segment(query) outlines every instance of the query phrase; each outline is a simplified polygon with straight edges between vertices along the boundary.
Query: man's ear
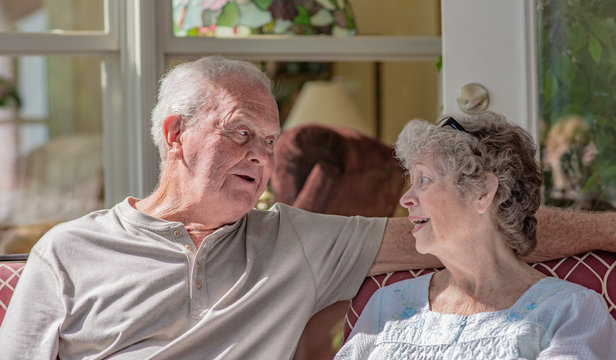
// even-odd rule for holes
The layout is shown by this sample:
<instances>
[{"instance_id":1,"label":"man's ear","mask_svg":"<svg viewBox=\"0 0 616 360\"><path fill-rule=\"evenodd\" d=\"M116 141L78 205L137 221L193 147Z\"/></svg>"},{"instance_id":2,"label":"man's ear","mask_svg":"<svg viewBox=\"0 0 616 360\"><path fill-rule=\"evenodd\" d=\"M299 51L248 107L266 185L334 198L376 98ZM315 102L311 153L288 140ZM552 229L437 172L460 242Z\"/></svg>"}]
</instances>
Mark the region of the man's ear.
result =
<instances>
[{"instance_id":1,"label":"man's ear","mask_svg":"<svg viewBox=\"0 0 616 360\"><path fill-rule=\"evenodd\" d=\"M163 120L162 129L164 138L167 145L167 151L169 155L181 155L182 151L182 146L181 137L183 128L182 125L182 116L178 114L173 114L175 115L170 115Z\"/></svg>"},{"instance_id":2,"label":"man's ear","mask_svg":"<svg viewBox=\"0 0 616 360\"><path fill-rule=\"evenodd\" d=\"M499 183L498 179L492 172L488 172L485 178L484 187L483 191L481 195L478 199L478 208L480 213L485 213L489 208L493 201L498 188Z\"/></svg>"}]
</instances>

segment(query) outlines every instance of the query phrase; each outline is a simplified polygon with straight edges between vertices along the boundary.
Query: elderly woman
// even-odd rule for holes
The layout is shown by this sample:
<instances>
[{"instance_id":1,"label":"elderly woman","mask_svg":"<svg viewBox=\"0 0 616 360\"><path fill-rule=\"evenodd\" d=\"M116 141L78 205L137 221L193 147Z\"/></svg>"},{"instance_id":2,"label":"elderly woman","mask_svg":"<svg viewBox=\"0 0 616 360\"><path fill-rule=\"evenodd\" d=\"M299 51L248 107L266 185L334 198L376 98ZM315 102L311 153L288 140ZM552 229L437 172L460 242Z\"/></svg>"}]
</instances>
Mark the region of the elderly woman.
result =
<instances>
[{"instance_id":1,"label":"elderly woman","mask_svg":"<svg viewBox=\"0 0 616 360\"><path fill-rule=\"evenodd\" d=\"M423 121L412 121L405 126L397 141L396 152L409 174L411 187L399 201L409 212L409 219L415 226L413 232L418 252L434 254L445 266L445 270L392 284L377 291L366 305L347 342L338 354L336 359L396 359L400 358L429 359L475 359L562 358L567 355L582 359L607 359L616 356L616 324L599 294L578 285L543 275L519 258L534 249L536 241L536 220L534 215L540 204L541 173L535 157L536 149L532 139L522 128L508 123L503 116L489 111L467 117L446 117L436 126Z\"/></svg>"}]
</instances>

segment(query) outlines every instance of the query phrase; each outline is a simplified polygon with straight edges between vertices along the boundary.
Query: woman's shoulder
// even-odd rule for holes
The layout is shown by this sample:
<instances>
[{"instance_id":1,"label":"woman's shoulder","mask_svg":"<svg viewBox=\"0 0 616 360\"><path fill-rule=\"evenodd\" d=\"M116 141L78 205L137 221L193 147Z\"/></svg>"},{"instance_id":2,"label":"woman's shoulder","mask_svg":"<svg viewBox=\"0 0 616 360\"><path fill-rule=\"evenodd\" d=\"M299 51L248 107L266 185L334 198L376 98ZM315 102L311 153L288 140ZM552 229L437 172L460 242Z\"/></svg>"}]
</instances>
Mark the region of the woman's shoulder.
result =
<instances>
[{"instance_id":1,"label":"woman's shoulder","mask_svg":"<svg viewBox=\"0 0 616 360\"><path fill-rule=\"evenodd\" d=\"M423 290L427 291L429 286L430 280L434 273L430 273L398 281L388 284L386 282L387 280L386 278L384 282L386 283L374 293L380 293L384 294L387 293L410 292L414 293L423 291Z\"/></svg>"},{"instance_id":2,"label":"woman's shoulder","mask_svg":"<svg viewBox=\"0 0 616 360\"><path fill-rule=\"evenodd\" d=\"M608 311L604 301L600 294L595 291L585 287L568 281L553 277L545 277L540 280L525 293L515 306L524 310L537 310L537 314L550 314L574 311L578 311L579 307L585 307L596 308L601 311Z\"/></svg>"},{"instance_id":3,"label":"woman's shoulder","mask_svg":"<svg viewBox=\"0 0 616 360\"><path fill-rule=\"evenodd\" d=\"M551 297L556 300L558 299L562 300L563 297L568 297L575 298L592 296L591 297L600 296L596 291L575 283L554 277L544 277L534 285L537 289L537 293L543 294L544 297Z\"/></svg>"},{"instance_id":4,"label":"woman's shoulder","mask_svg":"<svg viewBox=\"0 0 616 360\"><path fill-rule=\"evenodd\" d=\"M372 297L380 306L391 309L396 309L400 307L405 308L412 306L415 310L419 310L427 306L428 300L428 295L430 280L434 273L430 273L413 278L406 279L382 286L380 289L376 290Z\"/></svg>"}]
</instances>

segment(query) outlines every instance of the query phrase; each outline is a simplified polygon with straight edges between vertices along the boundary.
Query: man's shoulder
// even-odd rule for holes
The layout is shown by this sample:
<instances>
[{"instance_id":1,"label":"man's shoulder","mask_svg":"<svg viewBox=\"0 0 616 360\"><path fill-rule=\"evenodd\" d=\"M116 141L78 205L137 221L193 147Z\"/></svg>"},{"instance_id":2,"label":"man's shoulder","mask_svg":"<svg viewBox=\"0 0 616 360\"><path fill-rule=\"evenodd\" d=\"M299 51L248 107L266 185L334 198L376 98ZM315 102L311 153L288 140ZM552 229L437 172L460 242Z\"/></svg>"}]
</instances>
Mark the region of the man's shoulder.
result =
<instances>
[{"instance_id":1,"label":"man's shoulder","mask_svg":"<svg viewBox=\"0 0 616 360\"><path fill-rule=\"evenodd\" d=\"M325 218L336 218L347 219L351 216L338 215L334 214L328 214L313 212L306 210L301 209L287 204L276 202L270 209L266 210L251 210L248 215L255 214L262 214L262 216L272 216L281 217L286 216L291 217L300 216L304 217Z\"/></svg>"},{"instance_id":2,"label":"man's shoulder","mask_svg":"<svg viewBox=\"0 0 616 360\"><path fill-rule=\"evenodd\" d=\"M59 223L53 227L49 232L54 233L78 232L86 229L95 228L103 228L105 220L111 216L114 216L112 209L101 209L89 213L77 218L69 220Z\"/></svg>"},{"instance_id":3,"label":"man's shoulder","mask_svg":"<svg viewBox=\"0 0 616 360\"><path fill-rule=\"evenodd\" d=\"M50 247L74 247L76 239L81 239L87 233L101 233L108 232L110 223L109 219L115 217L111 209L101 209L89 213L78 218L59 223L54 226L42 236L35 246L39 252Z\"/></svg>"},{"instance_id":4,"label":"man's shoulder","mask_svg":"<svg viewBox=\"0 0 616 360\"><path fill-rule=\"evenodd\" d=\"M323 214L319 214L300 209L287 204L281 203L275 203L272 207L266 210L253 209L249 211L246 215L248 219L270 220L274 220L283 217L293 217L298 215L305 216L323 216Z\"/></svg>"}]
</instances>

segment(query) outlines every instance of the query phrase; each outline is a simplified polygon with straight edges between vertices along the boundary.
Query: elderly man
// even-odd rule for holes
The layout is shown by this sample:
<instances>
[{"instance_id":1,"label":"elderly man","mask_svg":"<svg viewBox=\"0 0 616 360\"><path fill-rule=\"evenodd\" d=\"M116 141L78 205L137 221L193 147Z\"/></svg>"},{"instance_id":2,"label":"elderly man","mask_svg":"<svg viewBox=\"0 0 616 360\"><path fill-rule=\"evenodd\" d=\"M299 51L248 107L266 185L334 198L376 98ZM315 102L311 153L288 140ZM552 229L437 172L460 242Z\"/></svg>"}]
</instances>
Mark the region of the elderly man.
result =
<instances>
[{"instance_id":1,"label":"elderly man","mask_svg":"<svg viewBox=\"0 0 616 360\"><path fill-rule=\"evenodd\" d=\"M415 246L406 219L374 219L313 214L279 204L269 211L252 210L267 183L272 169L274 143L280 131L277 108L266 76L249 63L211 57L178 66L163 78L153 116L152 134L161 154L160 186L143 200L130 197L109 210L96 211L82 218L56 226L43 237L33 249L0 331L0 351L6 359L101 359L291 359L301 332L311 315L328 304L353 297L367 273L437 265L433 258L420 256L410 250ZM536 257L560 242L559 248L546 252L555 257L595 248L615 250L613 216L584 216L544 210L540 215L540 245ZM564 233L573 231L568 242L563 244ZM589 241L603 239L604 243Z\"/></svg>"}]
</instances>

